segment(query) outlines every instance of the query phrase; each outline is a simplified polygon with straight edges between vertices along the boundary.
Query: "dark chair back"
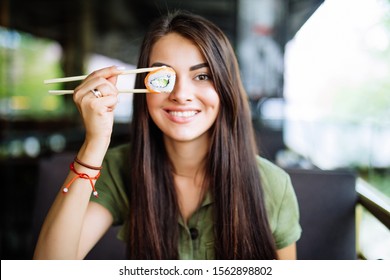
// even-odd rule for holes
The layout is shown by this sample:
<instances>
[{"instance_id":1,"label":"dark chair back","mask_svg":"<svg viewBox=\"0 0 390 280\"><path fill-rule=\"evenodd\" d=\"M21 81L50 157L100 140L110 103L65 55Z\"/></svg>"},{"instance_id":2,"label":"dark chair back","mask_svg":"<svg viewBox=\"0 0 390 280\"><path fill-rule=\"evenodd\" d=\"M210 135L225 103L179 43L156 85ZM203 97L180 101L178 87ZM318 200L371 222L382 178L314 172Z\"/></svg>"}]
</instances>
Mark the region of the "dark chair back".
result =
<instances>
[{"instance_id":1,"label":"dark chair back","mask_svg":"<svg viewBox=\"0 0 390 280\"><path fill-rule=\"evenodd\" d=\"M356 185L356 176L353 172L340 170L334 171L292 169L285 169L290 175L295 189L300 209L300 220L303 231L301 238L297 243L297 251L298 259L313 260L357 259L356 246L355 208L357 200Z\"/></svg>"}]
</instances>

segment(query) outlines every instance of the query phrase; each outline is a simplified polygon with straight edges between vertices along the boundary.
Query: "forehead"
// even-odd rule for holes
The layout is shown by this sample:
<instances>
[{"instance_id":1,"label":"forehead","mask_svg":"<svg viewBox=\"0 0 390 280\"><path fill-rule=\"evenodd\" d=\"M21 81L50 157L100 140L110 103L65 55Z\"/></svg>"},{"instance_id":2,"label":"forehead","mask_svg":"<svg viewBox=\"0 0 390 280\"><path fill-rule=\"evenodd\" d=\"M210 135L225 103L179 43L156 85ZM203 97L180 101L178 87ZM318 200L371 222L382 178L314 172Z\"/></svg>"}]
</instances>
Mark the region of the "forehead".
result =
<instances>
[{"instance_id":1,"label":"forehead","mask_svg":"<svg viewBox=\"0 0 390 280\"><path fill-rule=\"evenodd\" d=\"M158 62L165 63L173 66L176 64L182 64L193 65L201 63L206 61L198 46L191 40L180 35L176 33L170 33L165 36L157 40L151 49L149 65Z\"/></svg>"}]
</instances>

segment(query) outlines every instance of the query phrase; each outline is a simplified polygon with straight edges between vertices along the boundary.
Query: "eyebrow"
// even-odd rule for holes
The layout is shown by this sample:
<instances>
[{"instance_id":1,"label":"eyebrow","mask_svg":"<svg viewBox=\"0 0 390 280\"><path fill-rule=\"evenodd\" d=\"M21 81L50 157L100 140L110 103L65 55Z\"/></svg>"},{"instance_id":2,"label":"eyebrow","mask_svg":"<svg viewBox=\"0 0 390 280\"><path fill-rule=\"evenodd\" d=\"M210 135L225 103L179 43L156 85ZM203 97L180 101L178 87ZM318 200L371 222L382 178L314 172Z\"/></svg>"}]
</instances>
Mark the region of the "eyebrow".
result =
<instances>
[{"instance_id":1,"label":"eyebrow","mask_svg":"<svg viewBox=\"0 0 390 280\"><path fill-rule=\"evenodd\" d=\"M189 70L192 71L202 68L206 67L210 67L209 66L207 62L203 63L201 63L190 67Z\"/></svg>"},{"instance_id":2,"label":"eyebrow","mask_svg":"<svg viewBox=\"0 0 390 280\"><path fill-rule=\"evenodd\" d=\"M209 65L206 61L205 63L201 63L190 67L189 70L192 71L202 68L207 67L209 67ZM158 62L156 62L152 64L152 67L156 67L165 66L173 68L169 65L164 63Z\"/></svg>"}]
</instances>

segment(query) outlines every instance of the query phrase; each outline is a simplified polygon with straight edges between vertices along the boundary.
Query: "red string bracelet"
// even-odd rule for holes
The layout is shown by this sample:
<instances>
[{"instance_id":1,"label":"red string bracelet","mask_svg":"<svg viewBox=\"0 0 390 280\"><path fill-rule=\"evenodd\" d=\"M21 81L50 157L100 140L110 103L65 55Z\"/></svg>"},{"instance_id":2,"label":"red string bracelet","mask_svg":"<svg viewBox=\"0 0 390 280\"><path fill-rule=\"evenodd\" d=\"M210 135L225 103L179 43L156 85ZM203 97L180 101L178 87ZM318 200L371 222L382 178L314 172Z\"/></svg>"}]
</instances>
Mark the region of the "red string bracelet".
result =
<instances>
[{"instance_id":1,"label":"red string bracelet","mask_svg":"<svg viewBox=\"0 0 390 280\"><path fill-rule=\"evenodd\" d=\"M100 170L99 173L94 177L92 177L85 173L79 173L75 170L74 163L73 161L70 165L70 170L74 172L77 176L73 177L64 187L63 189L63 193L67 193L68 192L70 187L75 180L79 178L86 179L88 179L89 180L93 191L93 195L96 197L98 197L98 193L95 188L93 181L98 179L100 175Z\"/></svg>"},{"instance_id":2,"label":"red string bracelet","mask_svg":"<svg viewBox=\"0 0 390 280\"><path fill-rule=\"evenodd\" d=\"M77 158L77 155L74 159L74 161L82 166L83 166L90 169L95 170L101 170L102 168L102 166L100 166L98 167L89 165L81 161Z\"/></svg>"}]
</instances>

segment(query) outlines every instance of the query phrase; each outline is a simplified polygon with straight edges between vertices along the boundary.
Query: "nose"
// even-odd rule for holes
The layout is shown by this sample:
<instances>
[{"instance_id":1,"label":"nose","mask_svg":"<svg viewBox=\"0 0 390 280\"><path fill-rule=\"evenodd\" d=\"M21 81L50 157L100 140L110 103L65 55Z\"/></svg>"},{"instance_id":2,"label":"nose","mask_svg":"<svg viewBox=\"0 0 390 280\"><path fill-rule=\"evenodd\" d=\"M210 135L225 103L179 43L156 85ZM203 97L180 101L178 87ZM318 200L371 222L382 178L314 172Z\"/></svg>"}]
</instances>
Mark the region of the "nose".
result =
<instances>
[{"instance_id":1,"label":"nose","mask_svg":"<svg viewBox=\"0 0 390 280\"><path fill-rule=\"evenodd\" d=\"M193 93L193 89L190 82L177 76L176 78L175 85L172 91L169 96L169 99L173 102L180 104L185 104L192 101L194 97Z\"/></svg>"}]
</instances>

